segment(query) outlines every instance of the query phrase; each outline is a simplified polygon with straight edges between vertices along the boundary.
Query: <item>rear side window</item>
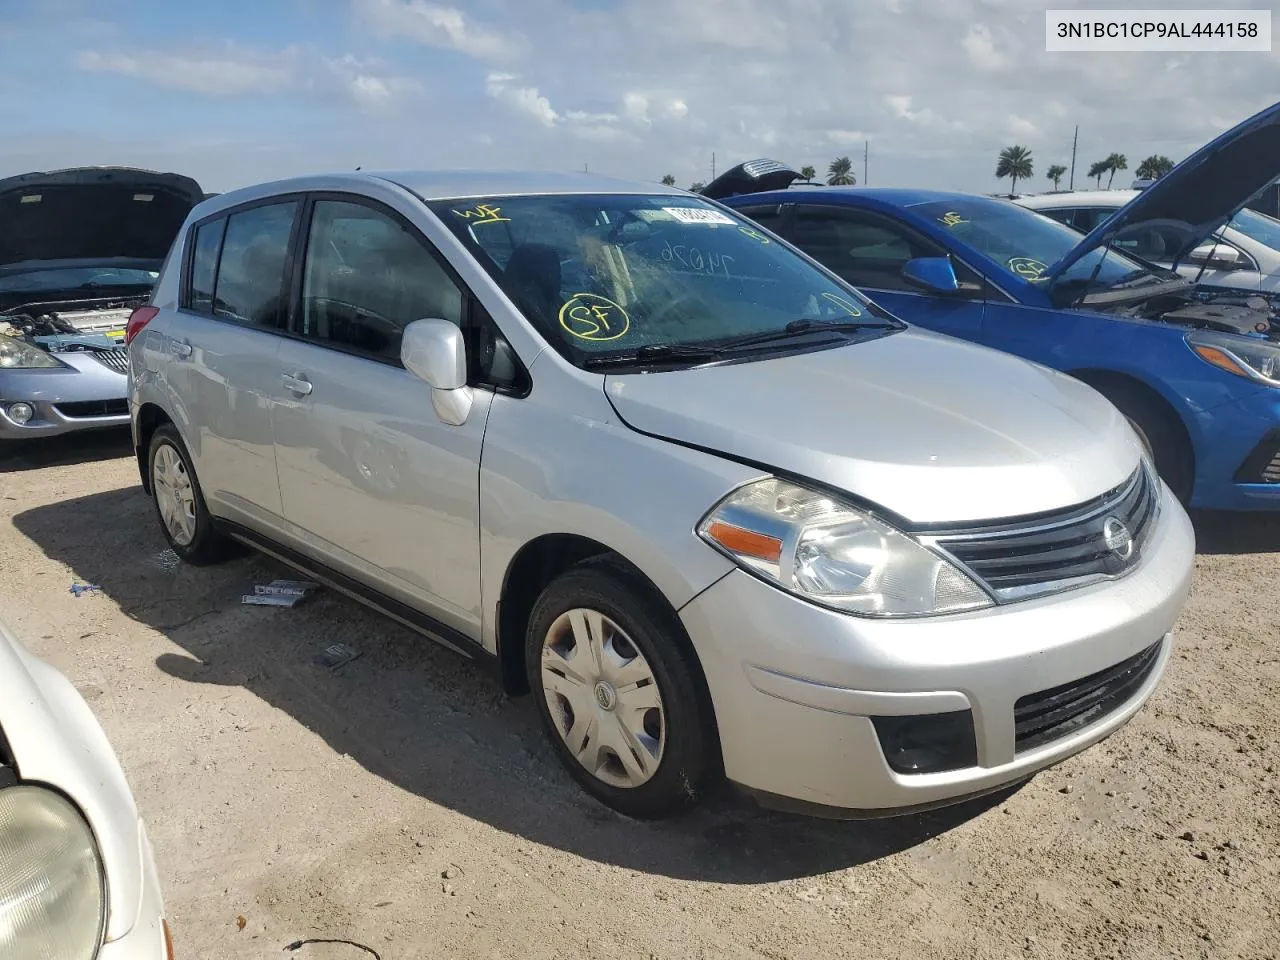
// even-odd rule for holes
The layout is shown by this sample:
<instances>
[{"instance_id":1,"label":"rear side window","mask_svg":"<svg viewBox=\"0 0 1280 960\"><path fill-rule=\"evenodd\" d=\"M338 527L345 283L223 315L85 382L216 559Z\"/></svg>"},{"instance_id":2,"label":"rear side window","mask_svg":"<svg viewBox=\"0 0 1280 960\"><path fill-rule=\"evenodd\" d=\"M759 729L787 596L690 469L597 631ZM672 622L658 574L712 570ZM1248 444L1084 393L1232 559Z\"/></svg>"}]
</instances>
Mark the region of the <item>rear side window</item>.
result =
<instances>
[{"instance_id":1,"label":"rear side window","mask_svg":"<svg viewBox=\"0 0 1280 960\"><path fill-rule=\"evenodd\" d=\"M298 203L292 200L252 208L231 214L227 219L214 289L213 314L218 317L249 325L279 329L284 327L287 315L287 298L284 287L284 275L293 223Z\"/></svg>"},{"instance_id":2,"label":"rear side window","mask_svg":"<svg viewBox=\"0 0 1280 960\"><path fill-rule=\"evenodd\" d=\"M333 200L319 200L314 205L303 277L302 334L310 339L389 360L399 360L402 332L409 323L423 318L438 318L462 325L463 293L421 238L393 217L367 205Z\"/></svg>"},{"instance_id":3,"label":"rear side window","mask_svg":"<svg viewBox=\"0 0 1280 960\"><path fill-rule=\"evenodd\" d=\"M219 219L202 225L196 230L193 245L191 283L188 304L189 308L204 313L212 312L214 291L218 260L225 227L226 219Z\"/></svg>"}]
</instances>

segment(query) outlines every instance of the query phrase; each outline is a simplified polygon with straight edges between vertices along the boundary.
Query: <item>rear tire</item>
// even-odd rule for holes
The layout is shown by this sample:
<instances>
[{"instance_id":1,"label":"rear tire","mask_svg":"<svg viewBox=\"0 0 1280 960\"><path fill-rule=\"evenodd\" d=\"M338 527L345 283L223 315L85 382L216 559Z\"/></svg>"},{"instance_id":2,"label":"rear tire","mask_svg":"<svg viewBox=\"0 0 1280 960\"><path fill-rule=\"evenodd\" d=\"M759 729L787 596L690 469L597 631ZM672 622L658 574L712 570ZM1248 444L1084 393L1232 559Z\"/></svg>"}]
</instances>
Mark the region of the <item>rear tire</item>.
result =
<instances>
[{"instance_id":1,"label":"rear tire","mask_svg":"<svg viewBox=\"0 0 1280 960\"><path fill-rule=\"evenodd\" d=\"M164 424L155 430L150 442L147 460L152 496L163 533L171 548L184 562L197 566L215 564L228 558L236 552L233 544L216 530L208 510L188 452L173 424Z\"/></svg>"},{"instance_id":2,"label":"rear tire","mask_svg":"<svg viewBox=\"0 0 1280 960\"><path fill-rule=\"evenodd\" d=\"M1185 507L1189 503L1194 483L1194 460L1186 435L1176 417L1163 404L1137 389L1117 385L1098 388L1128 420L1151 457L1163 482Z\"/></svg>"},{"instance_id":3,"label":"rear tire","mask_svg":"<svg viewBox=\"0 0 1280 960\"><path fill-rule=\"evenodd\" d=\"M660 595L619 563L595 560L570 569L547 586L533 608L526 638L526 661L529 683L546 732L560 760L583 789L604 804L625 815L645 819L664 817L697 803L719 766L716 726L698 666L675 613Z\"/></svg>"}]
</instances>

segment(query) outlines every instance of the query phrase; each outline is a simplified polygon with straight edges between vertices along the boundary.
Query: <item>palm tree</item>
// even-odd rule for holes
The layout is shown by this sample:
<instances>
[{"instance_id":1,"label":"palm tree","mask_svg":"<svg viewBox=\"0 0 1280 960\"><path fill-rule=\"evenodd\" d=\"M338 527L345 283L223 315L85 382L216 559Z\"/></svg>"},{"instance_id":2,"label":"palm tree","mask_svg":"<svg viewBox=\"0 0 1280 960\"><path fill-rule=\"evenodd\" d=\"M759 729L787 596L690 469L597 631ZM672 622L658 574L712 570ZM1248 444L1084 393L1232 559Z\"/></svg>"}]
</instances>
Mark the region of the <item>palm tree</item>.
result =
<instances>
[{"instance_id":1,"label":"palm tree","mask_svg":"<svg viewBox=\"0 0 1280 960\"><path fill-rule=\"evenodd\" d=\"M1019 178L1028 179L1033 175L1033 160L1030 149L1017 145L1004 148L999 155L996 171L997 178L1011 177L1010 193L1016 193L1016 183Z\"/></svg>"},{"instance_id":2,"label":"palm tree","mask_svg":"<svg viewBox=\"0 0 1280 960\"><path fill-rule=\"evenodd\" d=\"M1046 175L1049 180L1053 183L1055 192L1060 189L1060 180L1062 176L1066 174L1067 170L1065 166L1058 164L1054 164L1048 170Z\"/></svg>"},{"instance_id":3,"label":"palm tree","mask_svg":"<svg viewBox=\"0 0 1280 960\"><path fill-rule=\"evenodd\" d=\"M804 182L808 183L812 181L816 175L816 169L810 165L804 165L800 171L800 175Z\"/></svg>"},{"instance_id":4,"label":"palm tree","mask_svg":"<svg viewBox=\"0 0 1280 960\"><path fill-rule=\"evenodd\" d=\"M1120 153L1113 153L1104 161L1107 169L1110 173L1108 185L1108 189L1112 189L1111 188L1115 173L1119 171L1127 170L1127 159L1125 155Z\"/></svg>"},{"instance_id":5,"label":"palm tree","mask_svg":"<svg viewBox=\"0 0 1280 960\"><path fill-rule=\"evenodd\" d=\"M1173 168L1174 164L1168 157L1161 155L1152 155L1142 161L1136 171L1137 178L1155 180L1168 173Z\"/></svg>"},{"instance_id":6,"label":"palm tree","mask_svg":"<svg viewBox=\"0 0 1280 960\"><path fill-rule=\"evenodd\" d=\"M856 179L852 171L852 163L848 157L840 157L830 163L828 170L827 184L834 186L852 185L856 184Z\"/></svg>"},{"instance_id":7,"label":"palm tree","mask_svg":"<svg viewBox=\"0 0 1280 960\"><path fill-rule=\"evenodd\" d=\"M662 177L661 184L668 186L675 186L676 180L674 176L670 174L667 174Z\"/></svg>"},{"instance_id":8,"label":"palm tree","mask_svg":"<svg viewBox=\"0 0 1280 960\"><path fill-rule=\"evenodd\" d=\"M1100 179L1103 174L1107 173L1108 169L1108 162L1105 160L1096 162L1090 166L1087 176L1095 179L1097 188L1100 189Z\"/></svg>"},{"instance_id":9,"label":"palm tree","mask_svg":"<svg viewBox=\"0 0 1280 960\"><path fill-rule=\"evenodd\" d=\"M689 188L690 192L698 193L705 187L705 183L701 181L693 182Z\"/></svg>"}]
</instances>

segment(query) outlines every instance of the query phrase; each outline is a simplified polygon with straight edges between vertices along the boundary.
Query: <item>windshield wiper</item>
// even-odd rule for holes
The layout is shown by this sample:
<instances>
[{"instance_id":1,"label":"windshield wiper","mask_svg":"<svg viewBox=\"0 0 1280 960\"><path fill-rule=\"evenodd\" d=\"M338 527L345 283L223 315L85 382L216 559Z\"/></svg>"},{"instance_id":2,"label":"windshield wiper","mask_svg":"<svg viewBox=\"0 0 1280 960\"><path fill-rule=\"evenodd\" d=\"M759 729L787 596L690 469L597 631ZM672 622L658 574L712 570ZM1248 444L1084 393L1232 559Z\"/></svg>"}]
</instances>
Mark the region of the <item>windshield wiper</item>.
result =
<instances>
[{"instance_id":1,"label":"windshield wiper","mask_svg":"<svg viewBox=\"0 0 1280 960\"><path fill-rule=\"evenodd\" d=\"M687 344L645 344L633 350L587 357L582 362L584 369L595 369L612 366L628 366L675 361L696 363L718 359L722 352L718 347L704 347Z\"/></svg>"},{"instance_id":2,"label":"windshield wiper","mask_svg":"<svg viewBox=\"0 0 1280 960\"><path fill-rule=\"evenodd\" d=\"M889 329L895 327L892 323L881 321L826 321L808 318L801 318L790 322L780 329L744 335L716 342L719 349L734 349L769 343L819 332L849 332L870 329Z\"/></svg>"}]
</instances>

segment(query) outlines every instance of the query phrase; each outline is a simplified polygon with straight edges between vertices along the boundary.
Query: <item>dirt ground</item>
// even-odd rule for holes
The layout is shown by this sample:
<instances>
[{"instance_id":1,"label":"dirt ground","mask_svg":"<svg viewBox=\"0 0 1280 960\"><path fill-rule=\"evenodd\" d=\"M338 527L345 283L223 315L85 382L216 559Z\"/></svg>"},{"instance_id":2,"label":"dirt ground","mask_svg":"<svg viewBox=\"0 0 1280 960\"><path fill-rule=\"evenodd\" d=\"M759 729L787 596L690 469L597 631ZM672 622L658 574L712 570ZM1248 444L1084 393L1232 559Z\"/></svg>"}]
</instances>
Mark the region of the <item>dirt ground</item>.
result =
<instances>
[{"instance_id":1,"label":"dirt ground","mask_svg":"<svg viewBox=\"0 0 1280 960\"><path fill-rule=\"evenodd\" d=\"M324 593L291 610L244 606L239 595L284 572L257 556L205 571L173 565L122 435L29 448L0 465L0 612L33 650L63 670L89 700L120 754L155 843L179 960L294 957L353 960L369 955L347 945L314 945L283 955L284 946L302 938L345 938L370 946L384 958L801 958L1216 957L1277 958L1280 945L1280 520L1197 517L1201 549L1193 597L1182 619L1172 669L1146 710L1113 738L1007 794L948 811L887 821L835 824L764 813L729 797L676 822L638 825L595 805L558 769L527 700L509 701L478 668L342 597ZM315 663L316 655L339 641L363 655L335 672ZM74 582L99 584L103 593L76 598L68 589Z\"/></svg>"}]
</instances>

